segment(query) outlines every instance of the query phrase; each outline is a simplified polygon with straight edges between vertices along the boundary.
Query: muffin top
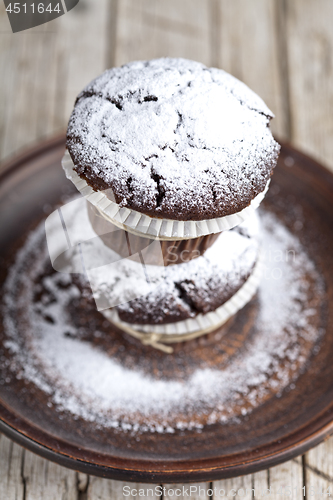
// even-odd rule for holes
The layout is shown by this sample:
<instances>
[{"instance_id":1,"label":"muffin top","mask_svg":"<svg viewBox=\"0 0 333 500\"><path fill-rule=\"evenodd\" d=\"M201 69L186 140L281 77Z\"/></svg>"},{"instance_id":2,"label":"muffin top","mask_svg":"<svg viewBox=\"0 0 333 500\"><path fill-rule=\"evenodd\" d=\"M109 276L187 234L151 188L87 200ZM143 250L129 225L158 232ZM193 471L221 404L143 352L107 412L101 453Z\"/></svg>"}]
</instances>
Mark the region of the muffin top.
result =
<instances>
[{"instance_id":1,"label":"muffin top","mask_svg":"<svg viewBox=\"0 0 333 500\"><path fill-rule=\"evenodd\" d=\"M95 191L111 189L112 197L120 206L129 208L153 217L177 220L202 220L225 216L238 212L250 204L251 200L264 190L277 160L280 147L273 138L269 128L270 119L274 116L262 100L243 83L222 70L205 66L199 63L183 59L162 58L149 61L139 61L106 71L92 82L78 95L67 129L67 147L77 172Z\"/></svg>"},{"instance_id":2,"label":"muffin top","mask_svg":"<svg viewBox=\"0 0 333 500\"><path fill-rule=\"evenodd\" d=\"M75 282L88 297L90 285L99 311L115 306L121 320L133 324L166 324L186 320L215 310L231 298L249 278L257 262L259 245L258 233L260 225L256 213L245 222L229 231L222 232L215 243L201 257L169 267L146 265L144 273L142 263L131 259L119 259L119 255L96 238L87 242L83 250L85 263L89 278L83 273L75 276ZM82 266L82 250L76 245L69 254L73 268L78 269ZM109 267L106 273L105 266L96 266L96 260L100 262L113 262L117 264ZM76 214L76 221L84 221L88 214ZM146 264L150 255L146 254L143 258Z\"/></svg>"}]
</instances>

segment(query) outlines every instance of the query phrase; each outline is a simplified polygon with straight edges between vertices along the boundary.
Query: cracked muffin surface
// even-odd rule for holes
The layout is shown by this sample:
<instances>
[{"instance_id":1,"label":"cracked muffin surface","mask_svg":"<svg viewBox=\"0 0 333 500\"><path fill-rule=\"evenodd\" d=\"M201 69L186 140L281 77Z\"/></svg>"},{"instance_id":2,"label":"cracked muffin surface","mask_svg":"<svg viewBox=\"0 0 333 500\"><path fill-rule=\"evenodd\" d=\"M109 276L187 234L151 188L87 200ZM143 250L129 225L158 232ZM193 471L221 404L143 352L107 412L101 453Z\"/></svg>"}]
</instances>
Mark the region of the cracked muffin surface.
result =
<instances>
[{"instance_id":1,"label":"cracked muffin surface","mask_svg":"<svg viewBox=\"0 0 333 500\"><path fill-rule=\"evenodd\" d=\"M120 319L128 323L159 325L183 321L215 310L226 302L238 291L251 275L257 262L260 243L259 216L255 213L240 225L229 231L222 232L215 243L201 256L193 260L168 267L148 265L129 259L115 260L116 253L95 238L88 242L84 252L85 265L89 271L89 281L85 274L78 275L76 285L89 296L90 285L93 292L94 298L100 310L116 307ZM79 263L81 259L80 248L73 248L73 261ZM100 266L96 267L97 263L115 262L110 267Z\"/></svg>"},{"instance_id":2,"label":"cracked muffin surface","mask_svg":"<svg viewBox=\"0 0 333 500\"><path fill-rule=\"evenodd\" d=\"M67 147L73 161L76 172L95 190L110 190L110 197L120 205L154 217L178 220L203 220L233 214L248 206L254 197L264 190L278 159L279 148L268 127L273 115L262 100L245 85L224 71L184 59L161 58L150 61L139 61L108 70L89 84L78 96L69 123L67 133Z\"/></svg>"}]
</instances>

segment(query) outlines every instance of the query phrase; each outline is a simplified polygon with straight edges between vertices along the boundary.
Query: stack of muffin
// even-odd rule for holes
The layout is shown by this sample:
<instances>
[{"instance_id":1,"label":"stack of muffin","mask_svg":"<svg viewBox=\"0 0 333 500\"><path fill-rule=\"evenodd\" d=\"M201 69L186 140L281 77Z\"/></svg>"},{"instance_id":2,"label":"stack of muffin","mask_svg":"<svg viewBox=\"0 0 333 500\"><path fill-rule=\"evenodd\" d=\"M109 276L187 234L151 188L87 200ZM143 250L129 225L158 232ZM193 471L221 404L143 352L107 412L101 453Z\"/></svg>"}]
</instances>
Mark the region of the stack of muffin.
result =
<instances>
[{"instance_id":1,"label":"stack of muffin","mask_svg":"<svg viewBox=\"0 0 333 500\"><path fill-rule=\"evenodd\" d=\"M67 134L67 151L63 160L63 167L67 175L86 198L90 223L114 263L116 254L119 264L108 271L97 265L89 277L98 307L111 322L145 343L168 352L173 352L169 344L193 338L218 328L250 300L256 291L260 277L258 206L264 197L279 154L279 148L268 127L273 115L261 99L242 83L223 71L188 60L164 58L145 62L136 62L107 71L88 85L78 96L69 123Z\"/></svg>"}]
</instances>

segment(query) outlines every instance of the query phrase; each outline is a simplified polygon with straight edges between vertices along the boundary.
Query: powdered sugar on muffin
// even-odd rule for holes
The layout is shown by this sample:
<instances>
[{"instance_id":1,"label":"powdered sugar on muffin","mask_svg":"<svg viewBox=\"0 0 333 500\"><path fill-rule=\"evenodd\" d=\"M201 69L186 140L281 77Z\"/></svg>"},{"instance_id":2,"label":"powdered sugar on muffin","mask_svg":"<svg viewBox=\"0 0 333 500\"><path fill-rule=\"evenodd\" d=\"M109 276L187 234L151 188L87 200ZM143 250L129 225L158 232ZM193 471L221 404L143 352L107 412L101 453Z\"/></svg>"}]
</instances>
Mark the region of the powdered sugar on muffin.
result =
<instances>
[{"instance_id":1,"label":"powdered sugar on muffin","mask_svg":"<svg viewBox=\"0 0 333 500\"><path fill-rule=\"evenodd\" d=\"M79 95L69 123L67 135L67 146L78 174L96 190L112 189L117 203L121 205L155 217L162 217L177 220L199 220L219 217L238 212L247 206L255 196L264 190L278 157L279 145L275 142L269 129L269 121L274 116L261 99L246 86L224 71L183 59L164 58L145 62L136 62L108 70L88 85Z\"/></svg>"}]
</instances>

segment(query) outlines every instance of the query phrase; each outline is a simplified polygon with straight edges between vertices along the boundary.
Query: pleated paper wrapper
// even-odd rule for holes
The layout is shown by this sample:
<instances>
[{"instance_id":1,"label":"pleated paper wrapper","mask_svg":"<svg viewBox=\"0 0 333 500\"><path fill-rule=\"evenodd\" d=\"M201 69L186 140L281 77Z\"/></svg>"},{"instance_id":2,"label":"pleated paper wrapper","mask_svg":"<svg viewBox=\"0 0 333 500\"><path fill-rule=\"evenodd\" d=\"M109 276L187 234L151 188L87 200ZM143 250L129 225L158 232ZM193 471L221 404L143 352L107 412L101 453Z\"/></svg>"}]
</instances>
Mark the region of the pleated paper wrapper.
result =
<instances>
[{"instance_id":1,"label":"pleated paper wrapper","mask_svg":"<svg viewBox=\"0 0 333 500\"><path fill-rule=\"evenodd\" d=\"M116 307L101 311L105 318L123 330L137 337L146 335L155 334L158 336L158 341L168 343L178 342L190 339L184 337L189 337L194 338L214 330L225 323L251 300L258 288L263 270L262 258L260 256L250 276L238 291L226 302L214 311L204 314L199 314L194 318L163 325L147 325L131 324L120 320Z\"/></svg>"},{"instance_id":2,"label":"pleated paper wrapper","mask_svg":"<svg viewBox=\"0 0 333 500\"><path fill-rule=\"evenodd\" d=\"M74 165L67 150L62 161L62 165L68 179L72 181L76 187L85 198L96 207L103 216L112 223L128 232L149 238L163 240L178 240L195 238L228 230L239 225L247 219L258 207L264 198L269 186L269 180L264 191L260 193L253 199L249 206L237 213L218 218L199 221L181 221L159 218L154 218L130 209L121 207L116 203L108 198L104 191L100 191L96 192L84 179L81 179L74 169Z\"/></svg>"}]
</instances>

